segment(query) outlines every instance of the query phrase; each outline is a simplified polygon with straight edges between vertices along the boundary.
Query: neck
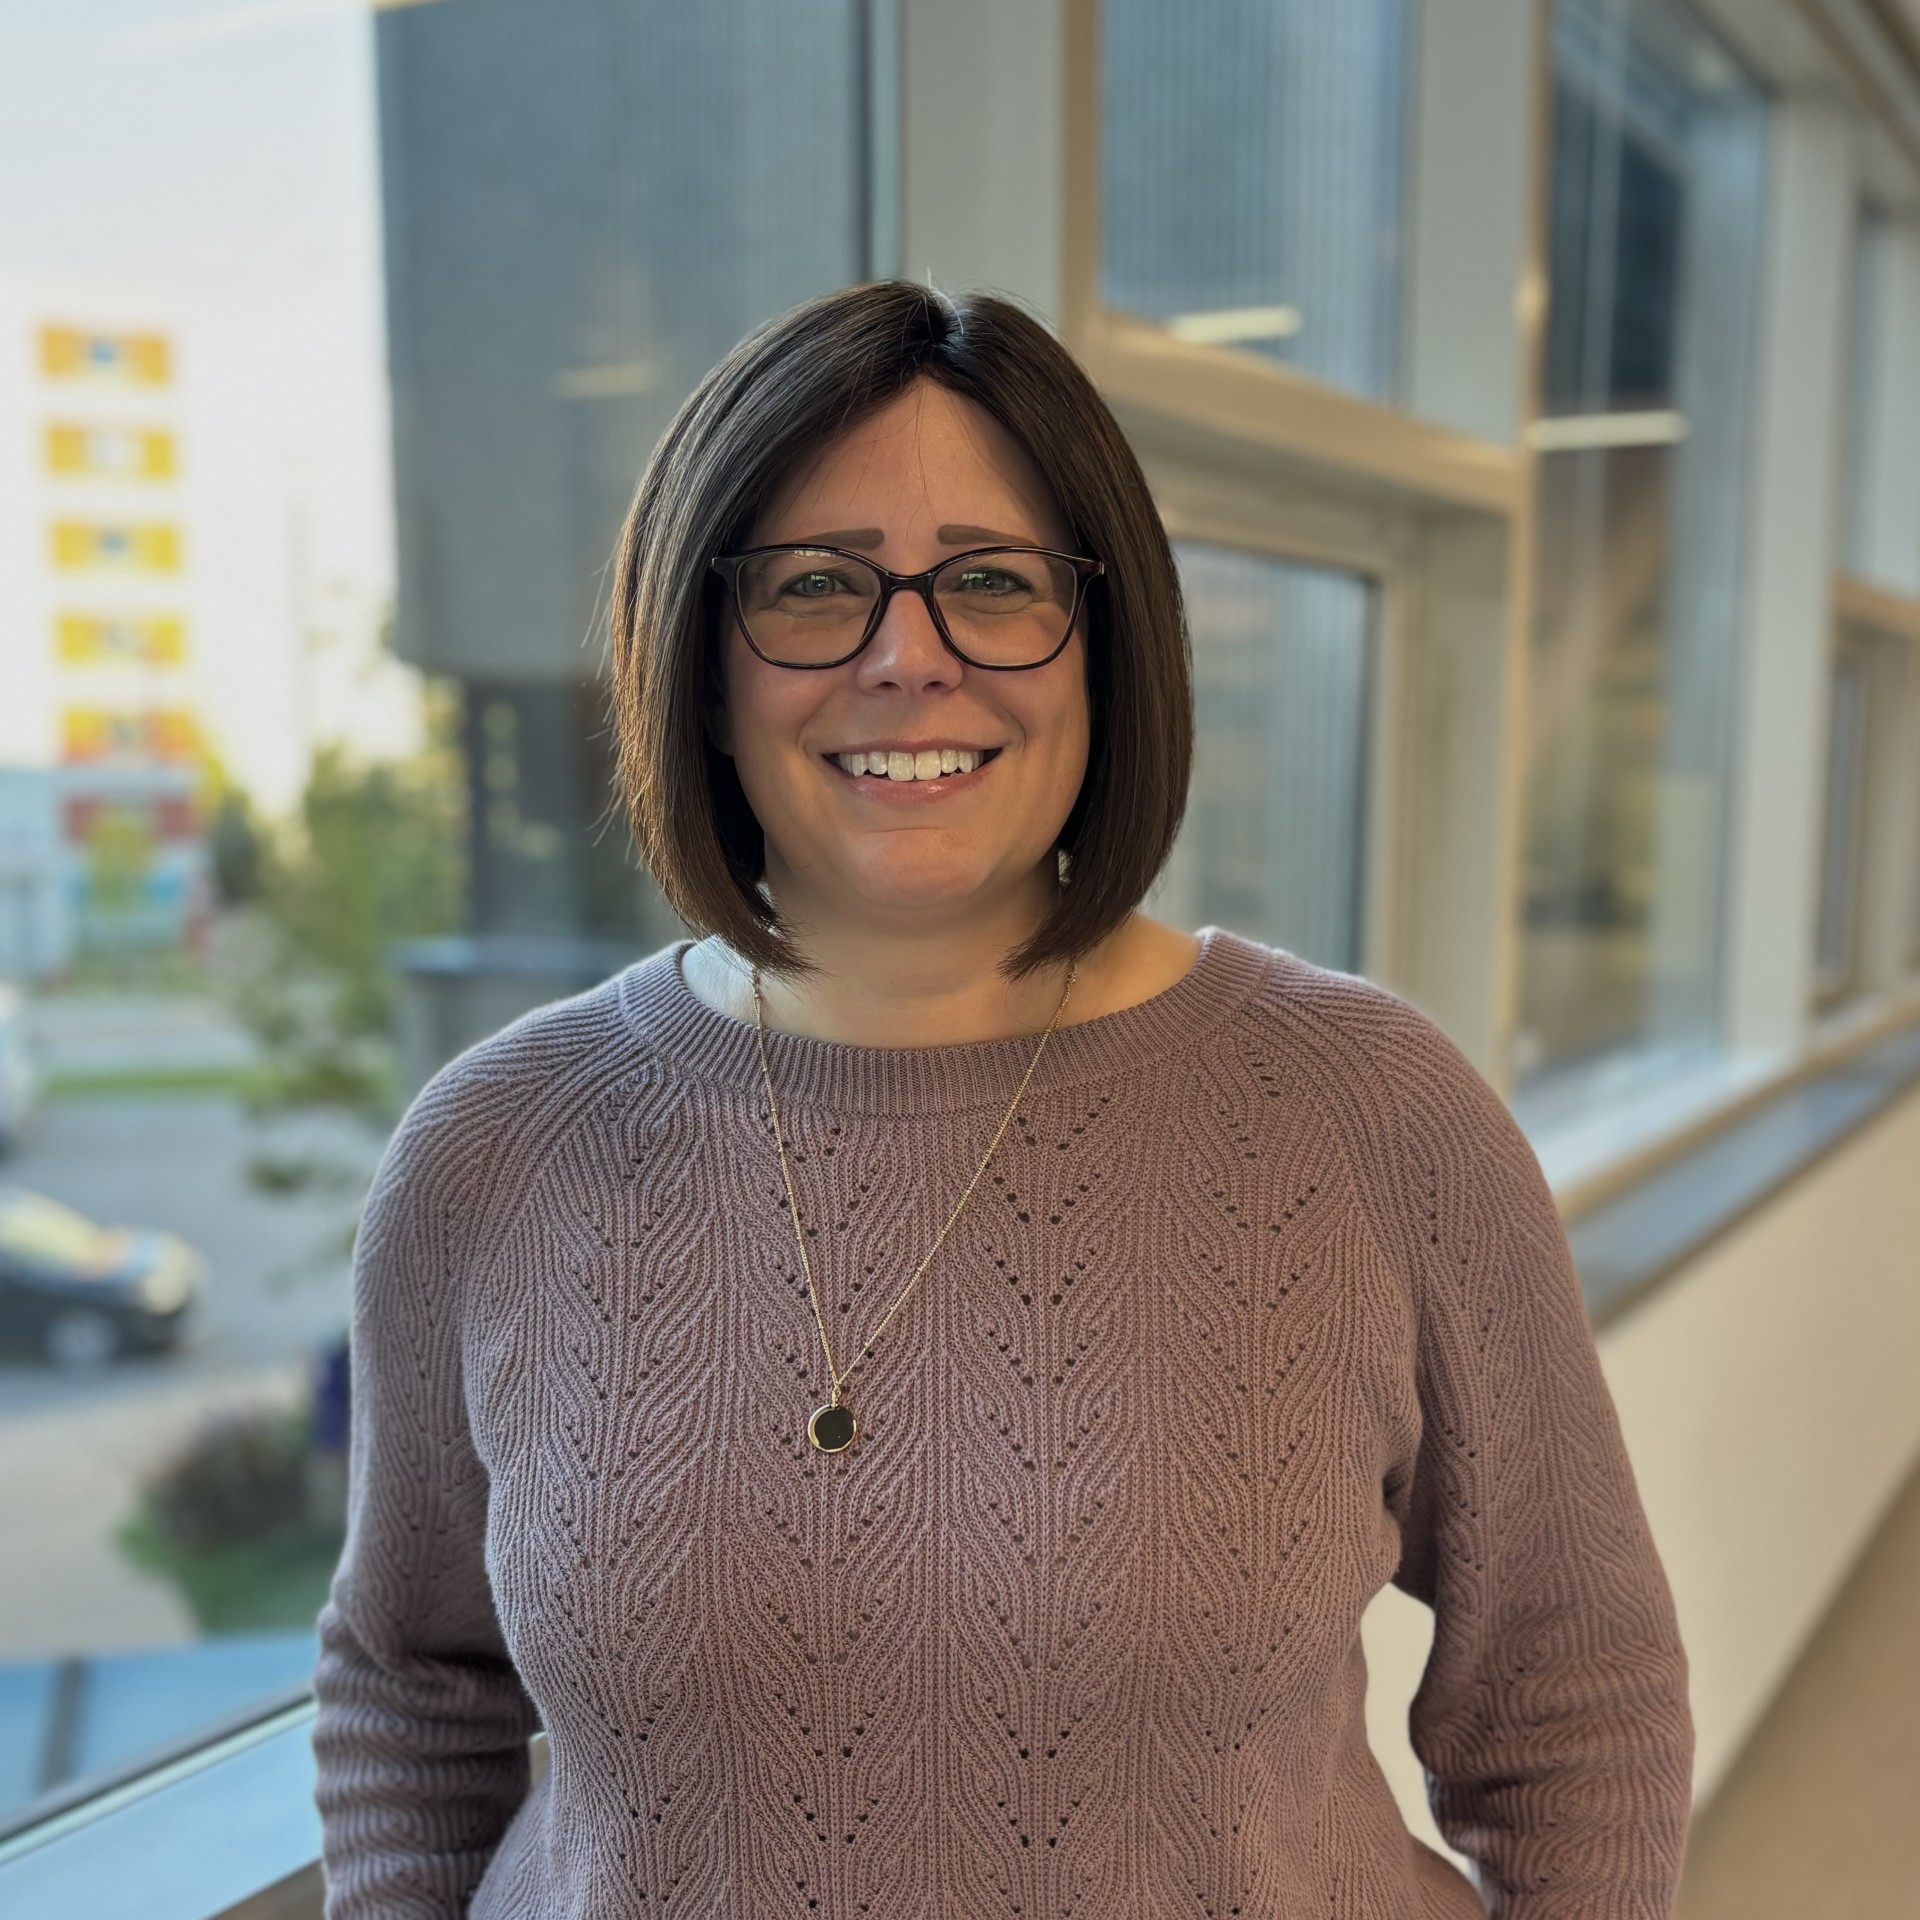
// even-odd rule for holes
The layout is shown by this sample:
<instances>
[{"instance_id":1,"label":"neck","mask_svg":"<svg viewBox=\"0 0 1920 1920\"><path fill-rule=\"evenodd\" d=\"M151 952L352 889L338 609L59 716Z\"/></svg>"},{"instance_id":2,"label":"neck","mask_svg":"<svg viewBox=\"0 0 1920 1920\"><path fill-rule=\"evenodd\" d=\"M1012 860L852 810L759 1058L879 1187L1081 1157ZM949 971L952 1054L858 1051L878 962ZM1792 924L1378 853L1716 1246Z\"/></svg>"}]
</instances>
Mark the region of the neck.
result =
<instances>
[{"instance_id":1,"label":"neck","mask_svg":"<svg viewBox=\"0 0 1920 1920\"><path fill-rule=\"evenodd\" d=\"M761 987L768 1027L812 1038L868 1046L903 1048L977 1043L1039 1033L1053 1016L1067 980L1067 963L1054 963L1017 981L1007 978L1000 962L1037 928L1045 908L1024 897L946 920L940 927L900 925L795 924L796 943L813 963L812 972L782 978L763 973ZM746 1018L753 1017L748 989Z\"/></svg>"},{"instance_id":2,"label":"neck","mask_svg":"<svg viewBox=\"0 0 1920 1920\"><path fill-rule=\"evenodd\" d=\"M997 967L1002 956L1038 924L1031 919L990 942L973 943L977 928L957 929L937 942L879 931L831 944L816 971L795 980L762 979L768 1025L776 1030L854 1045L898 1048L966 1044L1039 1034L1052 1019L1068 974L1062 963L1014 984ZM1137 1004L1176 985L1199 957L1200 940L1136 913L1081 959L1063 1025L1073 1025ZM716 1010L752 1025L755 1012L748 964L714 938L692 947L684 962L686 981L697 997Z\"/></svg>"}]
</instances>

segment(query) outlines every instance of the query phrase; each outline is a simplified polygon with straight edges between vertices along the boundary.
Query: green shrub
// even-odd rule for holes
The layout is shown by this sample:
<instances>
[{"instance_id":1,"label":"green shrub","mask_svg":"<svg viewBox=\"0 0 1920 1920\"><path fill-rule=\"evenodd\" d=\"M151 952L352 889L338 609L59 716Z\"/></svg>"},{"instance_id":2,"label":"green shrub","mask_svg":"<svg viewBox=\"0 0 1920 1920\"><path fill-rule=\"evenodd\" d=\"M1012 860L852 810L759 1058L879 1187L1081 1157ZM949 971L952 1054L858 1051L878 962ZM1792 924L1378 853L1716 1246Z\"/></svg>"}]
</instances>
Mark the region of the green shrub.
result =
<instances>
[{"instance_id":1,"label":"green shrub","mask_svg":"<svg viewBox=\"0 0 1920 1920\"><path fill-rule=\"evenodd\" d=\"M120 1545L134 1563L174 1582L204 1631L227 1631L308 1624L320 1610L342 1543L345 1525L338 1461L310 1453L305 1413L255 1410L214 1417L148 1480L135 1512L120 1532Z\"/></svg>"},{"instance_id":2,"label":"green shrub","mask_svg":"<svg viewBox=\"0 0 1920 1920\"><path fill-rule=\"evenodd\" d=\"M163 1538L187 1552L217 1549L306 1526L305 1423L297 1416L253 1411L215 1417L149 1480L146 1490L153 1522Z\"/></svg>"}]
</instances>

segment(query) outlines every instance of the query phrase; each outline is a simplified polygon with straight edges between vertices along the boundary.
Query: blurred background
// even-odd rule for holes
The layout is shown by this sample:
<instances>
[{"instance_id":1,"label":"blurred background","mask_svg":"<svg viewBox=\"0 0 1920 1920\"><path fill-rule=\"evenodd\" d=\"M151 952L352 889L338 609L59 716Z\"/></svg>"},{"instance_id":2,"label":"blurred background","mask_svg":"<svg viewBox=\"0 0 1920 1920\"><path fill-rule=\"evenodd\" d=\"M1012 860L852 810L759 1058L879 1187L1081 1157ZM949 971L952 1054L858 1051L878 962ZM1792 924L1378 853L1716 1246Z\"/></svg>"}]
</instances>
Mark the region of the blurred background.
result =
<instances>
[{"instance_id":1,"label":"blurred background","mask_svg":"<svg viewBox=\"0 0 1920 1920\"><path fill-rule=\"evenodd\" d=\"M1200 744L1186 830L1152 906L1384 981L1435 1016L1514 1107L1554 1186L1691 1651L1700 1761L1684 1919L1920 1916L1920 822L1920 0L192 0L19 0L0 13L0 1560L0 1909L72 1912L315 1912L300 1697L341 1528L348 1261L366 1179L405 1100L440 1063L528 1007L591 984L677 936L619 817L602 675L607 558L640 464L692 382L749 327L819 290L889 273L1017 295L1079 353L1136 444L1177 547L1192 616ZM1434 1837L1403 1722L1426 1646L1426 1616L1390 1591L1367 1619L1374 1746L1417 1831Z\"/></svg>"}]
</instances>

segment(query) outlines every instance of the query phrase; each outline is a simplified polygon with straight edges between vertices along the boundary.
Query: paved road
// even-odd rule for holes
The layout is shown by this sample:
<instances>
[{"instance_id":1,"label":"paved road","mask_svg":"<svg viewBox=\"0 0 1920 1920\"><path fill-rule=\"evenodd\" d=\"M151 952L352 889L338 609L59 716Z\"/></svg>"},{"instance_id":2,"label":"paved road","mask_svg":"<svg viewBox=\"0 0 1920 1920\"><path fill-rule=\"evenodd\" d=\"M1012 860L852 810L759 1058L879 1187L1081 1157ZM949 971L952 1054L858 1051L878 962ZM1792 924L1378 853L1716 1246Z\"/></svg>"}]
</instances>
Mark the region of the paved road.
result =
<instances>
[{"instance_id":1,"label":"paved road","mask_svg":"<svg viewBox=\"0 0 1920 1920\"><path fill-rule=\"evenodd\" d=\"M103 1222L166 1228L187 1238L209 1257L212 1277L201 1328L187 1350L75 1378L30 1362L0 1362L0 1540L33 1543L28 1553L7 1552L0 1578L0 1661L187 1638L192 1629L171 1590L126 1567L112 1541L146 1473L217 1407L291 1398L313 1346L345 1323L349 1266L344 1244L381 1143L351 1123L320 1116L262 1127L226 1096L74 1096L49 1103L34 1140L0 1164L0 1181L44 1192ZM322 1153L347 1171L347 1190L328 1196L273 1197L249 1186L245 1165L262 1151L279 1157Z\"/></svg>"}]
</instances>

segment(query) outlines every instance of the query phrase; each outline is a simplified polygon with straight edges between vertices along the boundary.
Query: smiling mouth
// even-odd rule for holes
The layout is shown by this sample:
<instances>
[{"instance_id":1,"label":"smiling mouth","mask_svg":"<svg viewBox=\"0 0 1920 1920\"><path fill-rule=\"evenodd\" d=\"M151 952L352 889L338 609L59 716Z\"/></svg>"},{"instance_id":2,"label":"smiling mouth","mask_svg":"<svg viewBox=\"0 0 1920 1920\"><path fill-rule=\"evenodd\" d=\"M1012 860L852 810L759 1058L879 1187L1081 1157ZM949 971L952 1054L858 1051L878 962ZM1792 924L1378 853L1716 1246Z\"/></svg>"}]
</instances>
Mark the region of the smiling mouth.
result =
<instances>
[{"instance_id":1,"label":"smiling mouth","mask_svg":"<svg viewBox=\"0 0 1920 1920\"><path fill-rule=\"evenodd\" d=\"M997 757L1001 748L978 750L945 748L924 750L916 754L903 751L853 752L823 756L841 771L854 778L876 779L901 784L947 778L973 773Z\"/></svg>"}]
</instances>

